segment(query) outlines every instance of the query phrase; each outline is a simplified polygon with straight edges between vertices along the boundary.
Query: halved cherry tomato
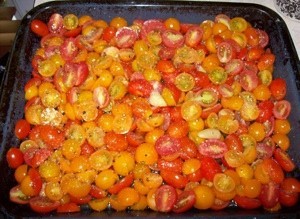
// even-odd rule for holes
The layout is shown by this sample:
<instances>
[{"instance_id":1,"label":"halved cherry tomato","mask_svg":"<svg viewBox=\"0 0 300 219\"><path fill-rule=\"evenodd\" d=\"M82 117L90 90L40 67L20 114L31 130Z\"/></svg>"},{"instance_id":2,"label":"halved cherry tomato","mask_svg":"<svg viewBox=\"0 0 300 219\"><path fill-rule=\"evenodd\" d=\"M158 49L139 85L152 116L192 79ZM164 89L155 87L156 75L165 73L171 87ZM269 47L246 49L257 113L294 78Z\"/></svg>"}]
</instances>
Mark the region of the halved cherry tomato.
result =
<instances>
[{"instance_id":1,"label":"halved cherry tomato","mask_svg":"<svg viewBox=\"0 0 300 219\"><path fill-rule=\"evenodd\" d=\"M273 115L276 117L274 118L281 119L287 119L290 113L291 109L291 105L289 101L285 100L281 100L274 103L273 111Z\"/></svg>"},{"instance_id":2,"label":"halved cherry tomato","mask_svg":"<svg viewBox=\"0 0 300 219\"><path fill-rule=\"evenodd\" d=\"M111 194L116 194L124 188L129 187L131 186L134 180L134 175L132 174L130 174L126 176L118 181L118 182L108 189L108 192Z\"/></svg>"},{"instance_id":3,"label":"halved cherry tomato","mask_svg":"<svg viewBox=\"0 0 300 219\"><path fill-rule=\"evenodd\" d=\"M261 192L259 196L259 198L263 206L263 207L267 208L271 208L275 206L279 201L279 184L272 182L267 183L269 184L262 184L262 187Z\"/></svg>"},{"instance_id":4,"label":"halved cherry tomato","mask_svg":"<svg viewBox=\"0 0 300 219\"><path fill-rule=\"evenodd\" d=\"M41 37L46 36L49 32L47 24L42 21L38 19L33 19L35 20L32 20L30 25L31 31L32 31L36 34Z\"/></svg>"},{"instance_id":5,"label":"halved cherry tomato","mask_svg":"<svg viewBox=\"0 0 300 219\"><path fill-rule=\"evenodd\" d=\"M235 58L235 51L233 47L227 42L223 42L219 44L217 48L217 55L221 63L227 63L231 60Z\"/></svg>"},{"instance_id":6,"label":"halved cherry tomato","mask_svg":"<svg viewBox=\"0 0 300 219\"><path fill-rule=\"evenodd\" d=\"M63 28L63 19L62 15L59 14L59 13L56 13L52 14L48 22L48 28L51 33L60 33L60 32Z\"/></svg>"},{"instance_id":7,"label":"halved cherry tomato","mask_svg":"<svg viewBox=\"0 0 300 219\"><path fill-rule=\"evenodd\" d=\"M201 106L206 107L211 107L215 106L218 101L218 94L214 89L208 88L204 88L197 92L192 99L201 105Z\"/></svg>"},{"instance_id":8,"label":"halved cherry tomato","mask_svg":"<svg viewBox=\"0 0 300 219\"><path fill-rule=\"evenodd\" d=\"M204 157L200 160L201 162L201 171L203 175L203 177L210 181L213 181L214 176L218 173L220 173L222 172L220 164L213 158L211 157Z\"/></svg>"},{"instance_id":9,"label":"halved cherry tomato","mask_svg":"<svg viewBox=\"0 0 300 219\"><path fill-rule=\"evenodd\" d=\"M30 199L29 204L32 210L39 213L48 213L55 210L60 206L60 202L58 201L52 201L45 197L41 196L37 196Z\"/></svg>"},{"instance_id":10,"label":"halved cherry tomato","mask_svg":"<svg viewBox=\"0 0 300 219\"><path fill-rule=\"evenodd\" d=\"M272 81L270 85L270 90L271 92L273 97L277 100L282 100L285 96L287 91L287 87L286 82L284 79L280 78L277 78L273 80Z\"/></svg>"},{"instance_id":11,"label":"halved cherry tomato","mask_svg":"<svg viewBox=\"0 0 300 219\"><path fill-rule=\"evenodd\" d=\"M287 153L288 152L284 151L280 148L276 148L274 152L274 157L276 161L277 161L284 171L289 172L293 171L294 170L296 166L292 159L291 158Z\"/></svg>"},{"instance_id":12,"label":"halved cherry tomato","mask_svg":"<svg viewBox=\"0 0 300 219\"><path fill-rule=\"evenodd\" d=\"M179 173L173 171L161 169L160 174L165 182L174 187L180 189L184 188L188 182L188 178L185 176Z\"/></svg>"},{"instance_id":13,"label":"halved cherry tomato","mask_svg":"<svg viewBox=\"0 0 300 219\"><path fill-rule=\"evenodd\" d=\"M178 195L177 200L172 209L172 211L176 213L180 213L185 212L191 209L195 203L196 201L196 196L194 191L192 190L187 190L182 192Z\"/></svg>"},{"instance_id":14,"label":"halved cherry tomato","mask_svg":"<svg viewBox=\"0 0 300 219\"><path fill-rule=\"evenodd\" d=\"M128 48L133 46L135 42L138 38L138 36L136 32L131 28L127 27L123 27L118 29L115 35L116 39L117 45L119 48Z\"/></svg>"},{"instance_id":15,"label":"halved cherry tomato","mask_svg":"<svg viewBox=\"0 0 300 219\"><path fill-rule=\"evenodd\" d=\"M28 148L24 153L24 159L25 163L32 167L37 167L41 164L52 154L52 150L45 148Z\"/></svg>"},{"instance_id":16,"label":"halved cherry tomato","mask_svg":"<svg viewBox=\"0 0 300 219\"><path fill-rule=\"evenodd\" d=\"M201 27L193 26L189 28L185 34L185 43L187 46L194 47L198 45L201 42L203 34L203 29Z\"/></svg>"},{"instance_id":17,"label":"halved cherry tomato","mask_svg":"<svg viewBox=\"0 0 300 219\"><path fill-rule=\"evenodd\" d=\"M158 154L162 156L166 156L171 155L175 153L179 152L180 148L180 146L178 141L176 138L172 137L169 135L164 135L160 137L159 137L155 143L155 147Z\"/></svg>"},{"instance_id":18,"label":"halved cherry tomato","mask_svg":"<svg viewBox=\"0 0 300 219\"><path fill-rule=\"evenodd\" d=\"M80 212L80 206L72 202L64 204L63 204L59 206L58 205L57 212L60 213L67 213Z\"/></svg>"},{"instance_id":19,"label":"halved cherry tomato","mask_svg":"<svg viewBox=\"0 0 300 219\"><path fill-rule=\"evenodd\" d=\"M170 48L177 48L181 47L184 43L184 36L178 31L170 29L166 29L162 34L162 40L165 46L169 47Z\"/></svg>"},{"instance_id":20,"label":"halved cherry tomato","mask_svg":"<svg viewBox=\"0 0 300 219\"><path fill-rule=\"evenodd\" d=\"M234 197L234 201L238 204L236 205L244 209L256 209L260 207L261 207L262 204L260 200L255 198L249 198L245 196L241 196L237 195Z\"/></svg>"},{"instance_id":21,"label":"halved cherry tomato","mask_svg":"<svg viewBox=\"0 0 300 219\"><path fill-rule=\"evenodd\" d=\"M129 93L130 93L137 96L145 97L149 97L152 90L153 89L151 83L144 79L138 79L130 81L127 88Z\"/></svg>"},{"instance_id":22,"label":"halved cherry tomato","mask_svg":"<svg viewBox=\"0 0 300 219\"><path fill-rule=\"evenodd\" d=\"M228 151L228 147L227 146L223 141L215 139L208 139L206 140L198 146L199 151L202 155L214 158L219 158L223 157L226 152Z\"/></svg>"},{"instance_id":23,"label":"halved cherry tomato","mask_svg":"<svg viewBox=\"0 0 300 219\"><path fill-rule=\"evenodd\" d=\"M20 185L17 185L10 189L9 195L10 201L14 202L15 203L21 204L25 204L29 203L30 197L25 195L21 190L20 187Z\"/></svg>"},{"instance_id":24,"label":"halved cherry tomato","mask_svg":"<svg viewBox=\"0 0 300 219\"><path fill-rule=\"evenodd\" d=\"M173 207L177 200L177 193L175 188L169 185L162 185L156 190L155 195L155 200L156 206L158 211L163 212L170 212L173 208Z\"/></svg>"}]
</instances>

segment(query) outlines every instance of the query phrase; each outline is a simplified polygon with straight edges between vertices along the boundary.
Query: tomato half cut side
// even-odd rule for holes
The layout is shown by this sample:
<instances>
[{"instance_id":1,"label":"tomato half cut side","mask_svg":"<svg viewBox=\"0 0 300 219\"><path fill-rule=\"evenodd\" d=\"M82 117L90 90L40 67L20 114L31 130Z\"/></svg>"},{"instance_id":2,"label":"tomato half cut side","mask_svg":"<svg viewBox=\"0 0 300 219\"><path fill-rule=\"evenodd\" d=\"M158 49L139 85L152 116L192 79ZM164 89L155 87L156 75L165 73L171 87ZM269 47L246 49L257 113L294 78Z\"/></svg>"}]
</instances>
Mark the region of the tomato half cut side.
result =
<instances>
[{"instance_id":1,"label":"tomato half cut side","mask_svg":"<svg viewBox=\"0 0 300 219\"><path fill-rule=\"evenodd\" d=\"M163 212L170 212L173 208L173 207L177 200L177 193L175 188L169 185L162 185L156 190L155 195L155 200L156 206L158 211Z\"/></svg>"},{"instance_id":2,"label":"tomato half cut side","mask_svg":"<svg viewBox=\"0 0 300 219\"><path fill-rule=\"evenodd\" d=\"M13 203L24 204L28 204L29 202L30 197L26 196L22 191L21 192L20 185L17 185L10 189L9 195L10 201L15 202Z\"/></svg>"},{"instance_id":3,"label":"tomato half cut side","mask_svg":"<svg viewBox=\"0 0 300 219\"><path fill-rule=\"evenodd\" d=\"M162 156L166 156L179 152L180 148L180 147L179 143L177 139L172 137L169 135L164 135L160 137L159 137L155 143L155 147L158 154Z\"/></svg>"},{"instance_id":4,"label":"tomato half cut side","mask_svg":"<svg viewBox=\"0 0 300 219\"><path fill-rule=\"evenodd\" d=\"M176 213L180 213L185 212L191 209L194 205L196 201L196 196L194 191L192 190L187 190L182 192L178 195L177 200L172 209L172 211Z\"/></svg>"},{"instance_id":5,"label":"tomato half cut side","mask_svg":"<svg viewBox=\"0 0 300 219\"><path fill-rule=\"evenodd\" d=\"M219 158L223 157L226 152L228 151L228 147L227 146L223 141L215 139L208 139L206 140L198 146L198 149L200 153L202 155L214 158Z\"/></svg>"},{"instance_id":6,"label":"tomato half cut side","mask_svg":"<svg viewBox=\"0 0 300 219\"><path fill-rule=\"evenodd\" d=\"M276 117L274 118L281 119L287 119L291 111L291 105L289 101L285 100L281 100L274 103L273 111L273 115Z\"/></svg>"},{"instance_id":7,"label":"tomato half cut side","mask_svg":"<svg viewBox=\"0 0 300 219\"><path fill-rule=\"evenodd\" d=\"M69 213L80 212L80 206L72 202L64 204L63 204L59 206L58 205L57 212L60 213Z\"/></svg>"}]
</instances>

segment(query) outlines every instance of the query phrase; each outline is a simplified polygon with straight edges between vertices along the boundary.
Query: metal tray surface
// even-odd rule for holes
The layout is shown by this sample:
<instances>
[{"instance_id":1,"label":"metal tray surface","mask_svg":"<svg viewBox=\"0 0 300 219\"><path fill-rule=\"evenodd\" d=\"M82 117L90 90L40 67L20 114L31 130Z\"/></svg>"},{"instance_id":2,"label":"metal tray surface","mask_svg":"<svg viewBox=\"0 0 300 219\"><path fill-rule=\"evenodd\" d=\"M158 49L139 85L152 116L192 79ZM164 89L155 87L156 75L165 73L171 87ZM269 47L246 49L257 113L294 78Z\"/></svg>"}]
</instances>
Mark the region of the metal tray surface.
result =
<instances>
[{"instance_id":1,"label":"metal tray surface","mask_svg":"<svg viewBox=\"0 0 300 219\"><path fill-rule=\"evenodd\" d=\"M105 1L58 1L46 3L33 8L23 19L17 34L8 63L6 74L1 83L0 106L0 141L1 145L0 152L0 218L34 218L42 216L35 213L26 206L17 205L9 201L9 189L16 184L13 175L13 171L8 167L5 157L6 152L10 147L18 145L19 141L14 136L14 125L17 120L23 117L24 98L24 85L31 75L31 59L41 40L31 32L29 27L32 20L36 18L47 21L51 14L55 12L63 14L73 13L79 16L88 14L95 18L102 19L109 21L116 16L123 16L130 22L137 18L143 19L177 17L181 22L199 23L208 19L213 19L217 14L224 13L231 17L242 16L254 26L263 29L269 34L270 40L269 46L276 56L275 69L275 75L285 78L288 85L287 98L292 104L292 111L289 118L292 126L289 136L291 140L291 146L289 153L297 164L297 169L293 175L299 178L300 156L300 100L299 96L300 84L300 62L286 25L279 15L266 7L254 4L186 1L147 1L143 0L121 1L103 0ZM72 218L88 218L103 217L124 218L135 217L160 218L164 217L187 218L300 218L299 205L292 208L286 208L278 212L271 213L263 210L248 211L232 208L220 211L200 211L194 210L181 214L164 214L151 211L133 212L115 212L107 211L99 213L84 209L79 213L67 215L55 214L43 215L43 217Z\"/></svg>"}]
</instances>

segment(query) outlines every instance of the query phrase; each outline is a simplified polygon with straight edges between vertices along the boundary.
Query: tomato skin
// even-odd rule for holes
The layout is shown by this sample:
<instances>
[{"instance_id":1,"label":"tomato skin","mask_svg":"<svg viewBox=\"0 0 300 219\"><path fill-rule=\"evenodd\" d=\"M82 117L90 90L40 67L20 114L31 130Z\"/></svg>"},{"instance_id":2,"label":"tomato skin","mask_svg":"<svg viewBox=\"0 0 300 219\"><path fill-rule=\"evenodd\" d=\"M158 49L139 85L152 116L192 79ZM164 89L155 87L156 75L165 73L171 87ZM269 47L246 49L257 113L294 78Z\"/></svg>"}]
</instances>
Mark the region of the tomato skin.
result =
<instances>
[{"instance_id":1,"label":"tomato skin","mask_svg":"<svg viewBox=\"0 0 300 219\"><path fill-rule=\"evenodd\" d=\"M276 148L274 152L274 157L277 162L278 162L284 171L289 172L293 171L296 167L295 163L292 160L288 154L280 148Z\"/></svg>"},{"instance_id":2,"label":"tomato skin","mask_svg":"<svg viewBox=\"0 0 300 219\"><path fill-rule=\"evenodd\" d=\"M274 103L270 100L265 100L267 101L263 101L258 104L259 110L259 114L256 120L256 121L264 123L262 122L264 122L268 121L273 115L273 111Z\"/></svg>"},{"instance_id":3,"label":"tomato skin","mask_svg":"<svg viewBox=\"0 0 300 219\"><path fill-rule=\"evenodd\" d=\"M280 204L286 207L290 207L294 206L298 203L299 197L299 193L289 193L283 190L280 190L279 193L279 200Z\"/></svg>"},{"instance_id":4,"label":"tomato skin","mask_svg":"<svg viewBox=\"0 0 300 219\"><path fill-rule=\"evenodd\" d=\"M158 211L163 212L170 212L172 209L177 199L177 193L174 187L173 187L169 185L162 185L156 190L155 195L155 200L156 206Z\"/></svg>"},{"instance_id":5,"label":"tomato skin","mask_svg":"<svg viewBox=\"0 0 300 219\"><path fill-rule=\"evenodd\" d=\"M18 148L11 148L7 151L6 155L6 159L8 163L9 167L13 168L14 169L15 169L24 163L24 156L22 151Z\"/></svg>"},{"instance_id":6,"label":"tomato skin","mask_svg":"<svg viewBox=\"0 0 300 219\"><path fill-rule=\"evenodd\" d=\"M52 153L53 152L49 149L45 148L38 149L40 148L28 148L24 153L24 159L25 163L32 167L36 168L37 167L47 159Z\"/></svg>"},{"instance_id":7,"label":"tomato skin","mask_svg":"<svg viewBox=\"0 0 300 219\"><path fill-rule=\"evenodd\" d=\"M32 210L39 213L47 213L56 210L60 204L60 202L58 201L52 201L45 197L39 196L37 196L30 199L29 204Z\"/></svg>"},{"instance_id":8,"label":"tomato skin","mask_svg":"<svg viewBox=\"0 0 300 219\"><path fill-rule=\"evenodd\" d=\"M119 181L107 190L111 194L116 194L124 188L126 187L130 187L132 184L134 180L134 175L132 174L130 174L126 176Z\"/></svg>"},{"instance_id":9,"label":"tomato skin","mask_svg":"<svg viewBox=\"0 0 300 219\"><path fill-rule=\"evenodd\" d=\"M177 173L173 171L165 170L164 169L160 171L160 174L166 183L178 189L181 189L185 187L188 182L188 178L185 176L179 173Z\"/></svg>"},{"instance_id":10,"label":"tomato skin","mask_svg":"<svg viewBox=\"0 0 300 219\"><path fill-rule=\"evenodd\" d=\"M149 97L152 90L153 89L152 86L147 80L143 79L137 79L129 82L127 89L130 94L142 97Z\"/></svg>"},{"instance_id":11,"label":"tomato skin","mask_svg":"<svg viewBox=\"0 0 300 219\"><path fill-rule=\"evenodd\" d=\"M263 206L263 207L267 208L271 208L275 206L278 203L279 199L279 184L272 182L271 182L267 184L263 184L261 190L261 194L260 192L259 198Z\"/></svg>"},{"instance_id":12,"label":"tomato skin","mask_svg":"<svg viewBox=\"0 0 300 219\"><path fill-rule=\"evenodd\" d=\"M251 198L250 198L243 196L236 195L234 198L234 200L240 208L247 209L256 209L260 207L261 207L262 204L260 200L259 199Z\"/></svg>"},{"instance_id":13,"label":"tomato skin","mask_svg":"<svg viewBox=\"0 0 300 219\"><path fill-rule=\"evenodd\" d=\"M42 21L38 19L34 19L34 21L33 19L30 25L31 31L35 33L37 35L41 37L46 36L49 32L47 24Z\"/></svg>"},{"instance_id":14,"label":"tomato skin","mask_svg":"<svg viewBox=\"0 0 300 219\"><path fill-rule=\"evenodd\" d=\"M158 162L158 168L159 170L163 170L163 169L176 172L180 173L182 170L183 161L179 158L176 159L171 161L167 161L163 159L159 159Z\"/></svg>"},{"instance_id":15,"label":"tomato skin","mask_svg":"<svg viewBox=\"0 0 300 219\"><path fill-rule=\"evenodd\" d=\"M60 213L67 213L80 212L80 207L76 204L72 202L64 204L63 204L59 206L58 205L57 212Z\"/></svg>"},{"instance_id":16,"label":"tomato skin","mask_svg":"<svg viewBox=\"0 0 300 219\"><path fill-rule=\"evenodd\" d=\"M15 131L14 131L17 138L22 139L26 138L28 135L30 131L30 125L28 121L24 119L19 119L21 120L18 120L15 126Z\"/></svg>"},{"instance_id":17,"label":"tomato skin","mask_svg":"<svg viewBox=\"0 0 300 219\"><path fill-rule=\"evenodd\" d=\"M271 82L270 86L270 90L272 94L273 97L277 100L281 100L286 96L287 88L286 81L284 79L280 78L276 78Z\"/></svg>"},{"instance_id":18,"label":"tomato skin","mask_svg":"<svg viewBox=\"0 0 300 219\"><path fill-rule=\"evenodd\" d=\"M215 159L211 157L203 157L201 160L201 166L200 168L202 172L204 178L205 178L210 181L213 181L215 174L220 173L222 172L221 167Z\"/></svg>"},{"instance_id":19,"label":"tomato skin","mask_svg":"<svg viewBox=\"0 0 300 219\"><path fill-rule=\"evenodd\" d=\"M42 127L41 125L40 133L41 139L48 145L52 148L55 149L60 148L62 144L65 139L65 134L58 129L52 126L48 125L43 125Z\"/></svg>"},{"instance_id":20,"label":"tomato skin","mask_svg":"<svg viewBox=\"0 0 300 219\"><path fill-rule=\"evenodd\" d=\"M224 141L227 146L229 150L236 150L242 152L243 150L243 146L241 141L239 137L234 133L232 134L227 135L225 139L224 140Z\"/></svg>"}]
</instances>

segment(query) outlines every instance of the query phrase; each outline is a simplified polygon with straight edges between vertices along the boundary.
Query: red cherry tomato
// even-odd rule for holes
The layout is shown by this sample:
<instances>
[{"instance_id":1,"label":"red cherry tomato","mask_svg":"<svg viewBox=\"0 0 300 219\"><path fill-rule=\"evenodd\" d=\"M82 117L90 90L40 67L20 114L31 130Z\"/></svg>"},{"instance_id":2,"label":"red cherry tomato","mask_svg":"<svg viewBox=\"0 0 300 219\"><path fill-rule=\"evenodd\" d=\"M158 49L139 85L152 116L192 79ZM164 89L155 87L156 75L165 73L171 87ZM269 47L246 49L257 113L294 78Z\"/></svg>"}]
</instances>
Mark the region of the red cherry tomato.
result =
<instances>
[{"instance_id":1,"label":"red cherry tomato","mask_svg":"<svg viewBox=\"0 0 300 219\"><path fill-rule=\"evenodd\" d=\"M187 190L182 192L178 195L177 200L174 205L172 209L172 211L176 213L180 213L185 212L191 209L194 205L196 201L196 196L194 191L192 190Z\"/></svg>"},{"instance_id":2,"label":"red cherry tomato","mask_svg":"<svg viewBox=\"0 0 300 219\"><path fill-rule=\"evenodd\" d=\"M234 200L237 204L237 206L241 208L250 210L251 209L256 209L260 207L261 207L262 204L260 200L255 198L248 198L250 197L236 195L234 198Z\"/></svg>"},{"instance_id":3,"label":"red cherry tomato","mask_svg":"<svg viewBox=\"0 0 300 219\"><path fill-rule=\"evenodd\" d=\"M61 45L60 50L61 53L63 58L67 61L69 61L73 60L78 53L79 51L79 49L76 44L76 40L73 38L69 38L65 39L63 44Z\"/></svg>"},{"instance_id":4,"label":"red cherry tomato","mask_svg":"<svg viewBox=\"0 0 300 219\"><path fill-rule=\"evenodd\" d=\"M94 198L99 199L103 198L107 196L107 191L100 188L95 185L93 185L91 186L90 195Z\"/></svg>"},{"instance_id":5,"label":"red cherry tomato","mask_svg":"<svg viewBox=\"0 0 300 219\"><path fill-rule=\"evenodd\" d=\"M251 91L255 89L258 85L259 79L258 81L258 77L255 71L250 70L246 69L244 69L240 74L240 83L243 89L247 91Z\"/></svg>"},{"instance_id":6,"label":"red cherry tomato","mask_svg":"<svg viewBox=\"0 0 300 219\"><path fill-rule=\"evenodd\" d=\"M172 171L162 169L160 172L160 174L165 182L170 185L176 188L181 189L185 187L188 182L188 178L185 176L179 173Z\"/></svg>"},{"instance_id":7,"label":"red cherry tomato","mask_svg":"<svg viewBox=\"0 0 300 219\"><path fill-rule=\"evenodd\" d=\"M269 41L269 37L267 33L263 30L257 29L259 40L259 45L263 48L264 48L268 45Z\"/></svg>"},{"instance_id":8,"label":"red cherry tomato","mask_svg":"<svg viewBox=\"0 0 300 219\"><path fill-rule=\"evenodd\" d=\"M281 189L289 193L299 193L300 191L300 181L297 179L292 177L288 177L284 179L280 186Z\"/></svg>"},{"instance_id":9,"label":"red cherry tomato","mask_svg":"<svg viewBox=\"0 0 300 219\"><path fill-rule=\"evenodd\" d=\"M227 146L229 150L234 150L242 152L243 151L243 147L241 139L239 138L237 134L233 133L234 134L230 134L225 137L224 141Z\"/></svg>"},{"instance_id":10,"label":"red cherry tomato","mask_svg":"<svg viewBox=\"0 0 300 219\"><path fill-rule=\"evenodd\" d=\"M29 204L32 210L39 213L47 213L56 210L60 204L60 202L58 201L53 201L47 198L48 197L41 196L37 196L30 199Z\"/></svg>"},{"instance_id":11,"label":"red cherry tomato","mask_svg":"<svg viewBox=\"0 0 300 219\"><path fill-rule=\"evenodd\" d=\"M139 96L142 97L149 97L151 92L153 89L152 85L147 80L143 79L136 79L131 81L130 81L127 88L129 93L133 95Z\"/></svg>"},{"instance_id":12,"label":"red cherry tomato","mask_svg":"<svg viewBox=\"0 0 300 219\"><path fill-rule=\"evenodd\" d=\"M60 33L63 28L63 19L62 15L58 14L59 13L56 13L52 14L49 20L48 24L48 28L51 33Z\"/></svg>"},{"instance_id":13,"label":"red cherry tomato","mask_svg":"<svg viewBox=\"0 0 300 219\"><path fill-rule=\"evenodd\" d=\"M49 149L45 148L28 148L24 153L24 157L25 163L32 167L37 167L47 159L52 153L53 152Z\"/></svg>"},{"instance_id":14,"label":"red cherry tomato","mask_svg":"<svg viewBox=\"0 0 300 219\"><path fill-rule=\"evenodd\" d=\"M287 152L284 151L280 148L276 148L274 152L274 157L276 161L277 161L284 171L289 172L293 171L294 170L296 166L295 164Z\"/></svg>"},{"instance_id":15,"label":"red cherry tomato","mask_svg":"<svg viewBox=\"0 0 300 219\"><path fill-rule=\"evenodd\" d=\"M170 136L171 135L164 135L160 137L159 137L155 143L155 147L158 154L162 156L166 156L171 155L177 152L179 152L180 148L180 146L178 141L179 140L175 138Z\"/></svg>"},{"instance_id":16,"label":"red cherry tomato","mask_svg":"<svg viewBox=\"0 0 300 219\"><path fill-rule=\"evenodd\" d=\"M206 156L214 158L219 158L223 157L226 152L228 151L228 147L227 146L223 141L216 139L207 139L198 146L198 149L201 155Z\"/></svg>"},{"instance_id":17,"label":"red cherry tomato","mask_svg":"<svg viewBox=\"0 0 300 219\"><path fill-rule=\"evenodd\" d=\"M263 206L263 207L267 208L271 208L275 206L279 201L279 184L272 182L271 182L267 184L263 184L261 190L261 194L260 192L259 198Z\"/></svg>"},{"instance_id":18,"label":"red cherry tomato","mask_svg":"<svg viewBox=\"0 0 300 219\"><path fill-rule=\"evenodd\" d=\"M130 174L126 176L119 181L107 190L111 194L116 194L124 188L126 187L130 187L132 184L134 180L134 178L133 174Z\"/></svg>"},{"instance_id":19,"label":"red cherry tomato","mask_svg":"<svg viewBox=\"0 0 300 219\"><path fill-rule=\"evenodd\" d=\"M184 137L179 139L180 149L180 157L185 160L189 160L188 159L197 157L199 154L199 153L198 149L196 145L191 139L187 137Z\"/></svg>"},{"instance_id":20,"label":"red cherry tomato","mask_svg":"<svg viewBox=\"0 0 300 219\"><path fill-rule=\"evenodd\" d=\"M24 163L24 156L22 151L18 148L11 148L7 151L6 155L6 159L8 163L9 167L13 168L14 169L15 169Z\"/></svg>"},{"instance_id":21,"label":"red cherry tomato","mask_svg":"<svg viewBox=\"0 0 300 219\"><path fill-rule=\"evenodd\" d=\"M287 91L287 87L286 82L284 79L280 78L275 78L271 83L269 87L272 95L276 100L282 100L285 96Z\"/></svg>"},{"instance_id":22,"label":"red cherry tomato","mask_svg":"<svg viewBox=\"0 0 300 219\"><path fill-rule=\"evenodd\" d=\"M110 42L114 37L116 33L117 29L114 27L109 26L107 27L103 30L103 32L102 39L106 41L106 42Z\"/></svg>"},{"instance_id":23,"label":"red cherry tomato","mask_svg":"<svg viewBox=\"0 0 300 219\"><path fill-rule=\"evenodd\" d=\"M37 35L41 37L46 36L49 32L47 24L42 21L38 19L34 19L34 21L33 19L30 25L31 31L35 33Z\"/></svg>"},{"instance_id":24,"label":"red cherry tomato","mask_svg":"<svg viewBox=\"0 0 300 219\"><path fill-rule=\"evenodd\" d=\"M169 185L162 185L156 190L155 195L155 203L158 211L163 212L170 212L176 202L177 198L177 193L175 188Z\"/></svg>"},{"instance_id":25,"label":"red cherry tomato","mask_svg":"<svg viewBox=\"0 0 300 219\"><path fill-rule=\"evenodd\" d=\"M185 43L187 46L194 47L198 45L201 42L203 34L203 29L199 27L195 26L191 26L193 27L188 28L187 32L185 34Z\"/></svg>"},{"instance_id":26,"label":"red cherry tomato","mask_svg":"<svg viewBox=\"0 0 300 219\"><path fill-rule=\"evenodd\" d=\"M58 205L57 212L60 213L67 213L80 212L80 206L75 203L71 202L70 203L66 203L59 206Z\"/></svg>"},{"instance_id":27,"label":"red cherry tomato","mask_svg":"<svg viewBox=\"0 0 300 219\"><path fill-rule=\"evenodd\" d=\"M51 148L56 149L60 147L65 139L65 134L57 128L56 128L53 126L48 125L44 125L40 127L40 136L44 143L46 143Z\"/></svg>"},{"instance_id":28,"label":"red cherry tomato","mask_svg":"<svg viewBox=\"0 0 300 219\"><path fill-rule=\"evenodd\" d=\"M274 103L270 100L265 100L267 101L263 101L258 104L259 110L259 115L257 119L255 119L259 122L263 122L261 123L268 121L273 115L273 111Z\"/></svg>"},{"instance_id":29,"label":"red cherry tomato","mask_svg":"<svg viewBox=\"0 0 300 219\"><path fill-rule=\"evenodd\" d=\"M213 158L211 157L203 157L201 160L201 164L200 168L204 178L205 178L210 181L213 181L215 174L223 172L222 171L220 164Z\"/></svg>"},{"instance_id":30,"label":"red cherry tomato","mask_svg":"<svg viewBox=\"0 0 300 219\"><path fill-rule=\"evenodd\" d=\"M127 27L123 27L118 29L115 36L117 45L120 48L128 48L133 46L135 42L138 38L137 32L132 29L133 28Z\"/></svg>"},{"instance_id":31,"label":"red cherry tomato","mask_svg":"<svg viewBox=\"0 0 300 219\"><path fill-rule=\"evenodd\" d=\"M227 62L226 61L225 68L226 72L231 76L237 75L238 74L243 70L244 66L244 64L242 60L240 59L232 59Z\"/></svg>"},{"instance_id":32,"label":"red cherry tomato","mask_svg":"<svg viewBox=\"0 0 300 219\"><path fill-rule=\"evenodd\" d=\"M80 205L87 204L92 198L93 197L89 194L83 197L77 197L70 195L70 201L76 204Z\"/></svg>"},{"instance_id":33,"label":"red cherry tomato","mask_svg":"<svg viewBox=\"0 0 300 219\"><path fill-rule=\"evenodd\" d=\"M279 200L280 204L287 207L291 207L296 205L299 199L299 193L290 193L283 190L280 190L279 193Z\"/></svg>"},{"instance_id":34,"label":"red cherry tomato","mask_svg":"<svg viewBox=\"0 0 300 219\"><path fill-rule=\"evenodd\" d=\"M76 37L81 33L82 29L82 27L80 26L76 28L71 30L68 30L63 33L64 36L69 38L70 37Z\"/></svg>"},{"instance_id":35,"label":"red cherry tomato","mask_svg":"<svg viewBox=\"0 0 300 219\"><path fill-rule=\"evenodd\" d=\"M179 158L169 161L167 161L163 159L159 159L157 165L159 170L164 170L162 169L172 171L179 173L183 170L182 169L183 161Z\"/></svg>"},{"instance_id":36,"label":"red cherry tomato","mask_svg":"<svg viewBox=\"0 0 300 219\"><path fill-rule=\"evenodd\" d=\"M290 113L291 109L291 105L289 101L285 100L281 100L276 102L275 103L273 109L273 116L274 114L275 118L280 119L287 119Z\"/></svg>"}]
</instances>

